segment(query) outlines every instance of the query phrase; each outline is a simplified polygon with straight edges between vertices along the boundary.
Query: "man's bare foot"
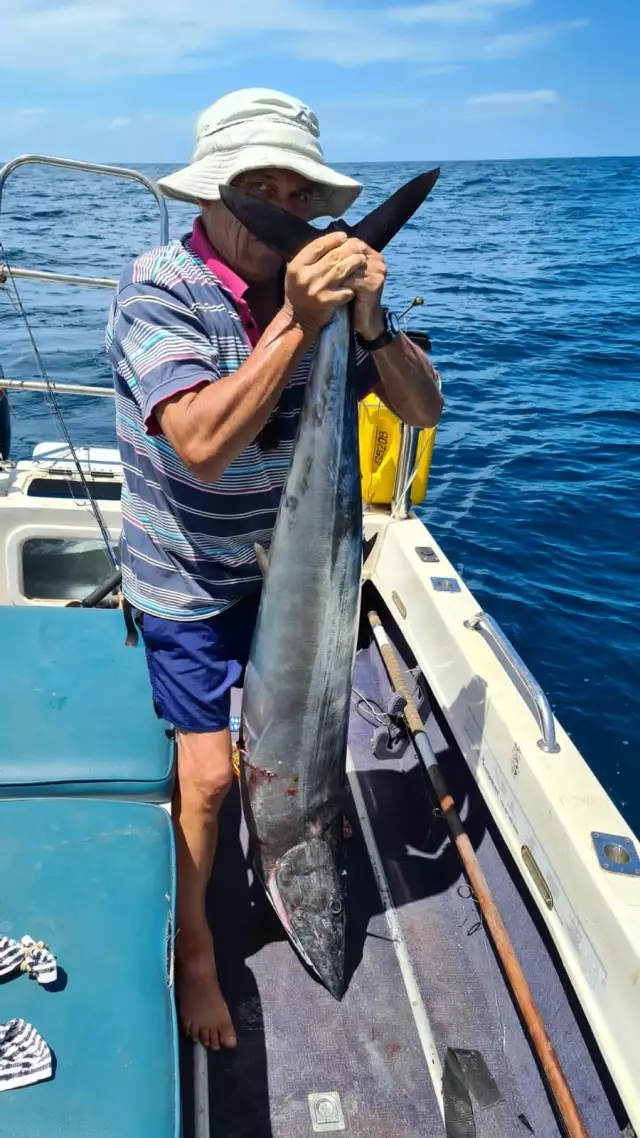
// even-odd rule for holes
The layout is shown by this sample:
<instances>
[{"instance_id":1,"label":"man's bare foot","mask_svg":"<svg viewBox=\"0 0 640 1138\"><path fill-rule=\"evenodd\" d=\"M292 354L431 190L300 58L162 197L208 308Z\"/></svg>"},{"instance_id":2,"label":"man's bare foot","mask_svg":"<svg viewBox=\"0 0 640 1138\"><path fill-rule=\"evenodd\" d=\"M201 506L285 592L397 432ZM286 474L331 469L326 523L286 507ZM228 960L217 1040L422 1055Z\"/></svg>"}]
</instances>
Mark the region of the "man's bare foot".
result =
<instances>
[{"instance_id":1,"label":"man's bare foot","mask_svg":"<svg viewBox=\"0 0 640 1138\"><path fill-rule=\"evenodd\" d=\"M213 1050L236 1047L237 1038L228 1009L220 988L215 968L213 952L184 959L176 959L176 989L178 1013L184 1033L195 1042L201 1042L204 1046Z\"/></svg>"}]
</instances>

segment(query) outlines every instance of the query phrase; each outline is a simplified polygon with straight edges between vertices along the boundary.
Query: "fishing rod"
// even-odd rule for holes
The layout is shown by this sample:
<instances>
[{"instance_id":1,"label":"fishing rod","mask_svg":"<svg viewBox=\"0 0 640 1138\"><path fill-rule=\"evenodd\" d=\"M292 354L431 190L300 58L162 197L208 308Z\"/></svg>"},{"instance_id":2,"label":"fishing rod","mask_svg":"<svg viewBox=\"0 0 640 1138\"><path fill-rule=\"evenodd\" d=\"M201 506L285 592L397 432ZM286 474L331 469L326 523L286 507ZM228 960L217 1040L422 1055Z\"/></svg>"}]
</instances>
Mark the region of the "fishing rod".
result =
<instances>
[{"instance_id":1,"label":"fishing rod","mask_svg":"<svg viewBox=\"0 0 640 1138\"><path fill-rule=\"evenodd\" d=\"M544 1072L569 1138L589 1138L588 1134L535 1002L527 980L494 899L476 853L464 828L442 772L429 741L412 695L405 682L398 660L377 613L370 609L368 620L394 692L401 694L405 702L402 714L413 746L424 766L431 782L438 804L447 823L468 879L529 1034L535 1052Z\"/></svg>"},{"instance_id":2,"label":"fishing rod","mask_svg":"<svg viewBox=\"0 0 640 1138\"><path fill-rule=\"evenodd\" d=\"M421 296L416 296L404 310L399 316L398 319L401 320L407 315L407 313L417 306L421 306L425 303Z\"/></svg>"}]
</instances>

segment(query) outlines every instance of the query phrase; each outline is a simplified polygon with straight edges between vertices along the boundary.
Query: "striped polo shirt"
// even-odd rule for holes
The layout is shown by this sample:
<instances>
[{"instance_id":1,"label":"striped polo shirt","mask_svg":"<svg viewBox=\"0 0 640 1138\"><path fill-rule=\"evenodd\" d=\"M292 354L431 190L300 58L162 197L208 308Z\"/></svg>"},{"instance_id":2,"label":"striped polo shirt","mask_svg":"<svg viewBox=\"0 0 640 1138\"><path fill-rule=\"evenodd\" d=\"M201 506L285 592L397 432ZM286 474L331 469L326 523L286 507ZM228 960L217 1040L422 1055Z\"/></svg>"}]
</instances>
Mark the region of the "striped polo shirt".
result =
<instances>
[{"instance_id":1,"label":"striped polo shirt","mask_svg":"<svg viewBox=\"0 0 640 1138\"><path fill-rule=\"evenodd\" d=\"M198 620L212 616L261 587L261 576L255 559L254 542L268 549L293 448L312 355L308 352L285 387L272 418L277 419L276 444L271 450L254 442L246 448L213 484L198 480L186 467L159 428L154 412L159 402L199 384L233 374L247 358L260 335L245 298L248 285L218 259L198 218L191 234L140 256L123 271L110 311L106 335L107 352L114 372L117 438L123 466L121 558L124 594L131 604L149 614L180 621ZM357 348L357 387L360 398L370 391L379 379L372 359Z\"/></svg>"}]
</instances>

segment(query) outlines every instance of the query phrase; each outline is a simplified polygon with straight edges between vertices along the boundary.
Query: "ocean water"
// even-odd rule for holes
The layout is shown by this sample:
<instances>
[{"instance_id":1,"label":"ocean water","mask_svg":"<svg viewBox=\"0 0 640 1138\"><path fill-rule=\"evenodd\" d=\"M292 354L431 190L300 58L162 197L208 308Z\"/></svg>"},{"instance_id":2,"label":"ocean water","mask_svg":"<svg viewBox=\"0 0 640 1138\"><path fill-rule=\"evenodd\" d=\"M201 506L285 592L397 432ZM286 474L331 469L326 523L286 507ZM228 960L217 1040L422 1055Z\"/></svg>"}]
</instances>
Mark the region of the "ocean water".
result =
<instances>
[{"instance_id":1,"label":"ocean water","mask_svg":"<svg viewBox=\"0 0 640 1138\"><path fill-rule=\"evenodd\" d=\"M424 510L425 519L484 608L497 619L551 699L554 710L617 805L640 834L640 752L638 567L640 562L640 158L446 164L430 201L388 249L388 299L398 310L419 293L425 304L411 314L411 324L429 331L446 398ZM135 184L28 167L13 175L4 193L0 237L13 264L116 276L125 260L158 242L157 209L153 198ZM102 344L109 296L106 292L21 283L20 290L49 374L53 379L102 384L111 382ZM38 378L26 332L5 290L0 289L0 360L7 375ZM14 455L24 455L35 442L60 437L45 397L37 395L13 395ZM114 443L113 409L109 400L61 399L73 440L78 443ZM345 167L367 187L352 213L355 218L419 170L410 164ZM193 210L169 202L172 236L188 230ZM145 167L145 172L158 177L165 167Z\"/></svg>"}]
</instances>

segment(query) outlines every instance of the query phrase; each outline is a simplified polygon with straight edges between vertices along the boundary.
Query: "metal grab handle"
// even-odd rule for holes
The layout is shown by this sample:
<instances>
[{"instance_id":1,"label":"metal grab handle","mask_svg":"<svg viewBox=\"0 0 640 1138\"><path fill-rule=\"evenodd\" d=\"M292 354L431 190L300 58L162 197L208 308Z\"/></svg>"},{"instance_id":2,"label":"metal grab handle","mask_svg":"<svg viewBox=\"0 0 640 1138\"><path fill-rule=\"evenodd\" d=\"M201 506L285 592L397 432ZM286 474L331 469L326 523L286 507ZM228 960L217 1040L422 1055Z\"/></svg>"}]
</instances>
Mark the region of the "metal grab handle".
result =
<instances>
[{"instance_id":1,"label":"metal grab handle","mask_svg":"<svg viewBox=\"0 0 640 1138\"><path fill-rule=\"evenodd\" d=\"M531 699L543 737L538 741L538 747L548 753L557 753L561 750L556 740L555 727L552 709L548 699L541 687L502 630L497 622L485 612L479 612L473 617L464 621L464 626L469 629L478 631L483 627L500 650L508 660Z\"/></svg>"},{"instance_id":2,"label":"metal grab handle","mask_svg":"<svg viewBox=\"0 0 640 1138\"><path fill-rule=\"evenodd\" d=\"M0 169L0 214L2 205L2 193L8 177L19 167L28 164L46 165L103 175L123 178L138 182L151 192L155 198L160 212L160 245L168 244L169 234L169 222L166 202L157 183L137 170L130 168L34 154L27 154L10 161ZM43 273L37 270L23 270L21 276L28 274L28 279L55 280L61 283L91 285L98 287L111 287L106 278L75 277L68 274Z\"/></svg>"}]
</instances>

